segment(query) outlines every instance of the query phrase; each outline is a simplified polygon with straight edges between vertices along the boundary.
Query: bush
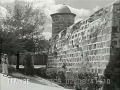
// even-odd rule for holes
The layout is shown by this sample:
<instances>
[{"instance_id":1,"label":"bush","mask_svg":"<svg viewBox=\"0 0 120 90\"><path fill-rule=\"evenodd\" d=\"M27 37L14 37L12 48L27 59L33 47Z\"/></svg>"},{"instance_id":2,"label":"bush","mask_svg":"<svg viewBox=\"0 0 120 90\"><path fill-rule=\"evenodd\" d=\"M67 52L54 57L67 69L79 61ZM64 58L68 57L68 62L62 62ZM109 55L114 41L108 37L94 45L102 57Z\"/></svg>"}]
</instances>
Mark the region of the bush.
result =
<instances>
[{"instance_id":1,"label":"bush","mask_svg":"<svg viewBox=\"0 0 120 90\"><path fill-rule=\"evenodd\" d=\"M39 76L44 78L48 78L46 74L46 68L45 67L41 68L35 69L35 74Z\"/></svg>"},{"instance_id":2,"label":"bush","mask_svg":"<svg viewBox=\"0 0 120 90\"><path fill-rule=\"evenodd\" d=\"M57 77L57 71L58 73L57 68L48 68L46 71L46 75L51 79L56 79Z\"/></svg>"},{"instance_id":3,"label":"bush","mask_svg":"<svg viewBox=\"0 0 120 90\"><path fill-rule=\"evenodd\" d=\"M98 75L91 73L78 73L78 78L75 82L75 89L78 90L82 90L86 88L88 89L86 90L96 90L100 88L101 87L102 87L101 83L99 83L99 79Z\"/></svg>"},{"instance_id":4,"label":"bush","mask_svg":"<svg viewBox=\"0 0 120 90\"><path fill-rule=\"evenodd\" d=\"M16 72L16 69L14 67L10 66L8 66L8 73L10 74Z\"/></svg>"},{"instance_id":5,"label":"bush","mask_svg":"<svg viewBox=\"0 0 120 90\"><path fill-rule=\"evenodd\" d=\"M65 84L66 83L66 79L65 72L63 71L58 71L57 76L58 80L62 83L60 84Z\"/></svg>"},{"instance_id":6,"label":"bush","mask_svg":"<svg viewBox=\"0 0 120 90\"><path fill-rule=\"evenodd\" d=\"M26 53L24 62L24 66L25 74L28 75L34 75L34 67L32 59L31 53Z\"/></svg>"},{"instance_id":7,"label":"bush","mask_svg":"<svg viewBox=\"0 0 120 90\"><path fill-rule=\"evenodd\" d=\"M66 83L66 79L65 72L60 68L48 68L46 71L46 75L50 78L48 79L52 79L54 81L59 83L60 84L65 84Z\"/></svg>"}]
</instances>

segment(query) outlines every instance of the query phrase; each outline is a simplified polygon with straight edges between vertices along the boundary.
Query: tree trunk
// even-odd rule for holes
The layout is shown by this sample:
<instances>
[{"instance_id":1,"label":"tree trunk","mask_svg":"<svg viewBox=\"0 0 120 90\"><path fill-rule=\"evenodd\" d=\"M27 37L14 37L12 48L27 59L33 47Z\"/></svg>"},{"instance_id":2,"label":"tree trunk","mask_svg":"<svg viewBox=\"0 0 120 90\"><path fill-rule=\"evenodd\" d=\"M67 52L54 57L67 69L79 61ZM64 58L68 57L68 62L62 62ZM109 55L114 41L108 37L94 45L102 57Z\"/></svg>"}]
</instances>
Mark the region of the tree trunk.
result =
<instances>
[{"instance_id":1,"label":"tree trunk","mask_svg":"<svg viewBox=\"0 0 120 90\"><path fill-rule=\"evenodd\" d=\"M19 66L20 54L18 52L16 56L17 56L17 58L16 69L19 70Z\"/></svg>"}]
</instances>

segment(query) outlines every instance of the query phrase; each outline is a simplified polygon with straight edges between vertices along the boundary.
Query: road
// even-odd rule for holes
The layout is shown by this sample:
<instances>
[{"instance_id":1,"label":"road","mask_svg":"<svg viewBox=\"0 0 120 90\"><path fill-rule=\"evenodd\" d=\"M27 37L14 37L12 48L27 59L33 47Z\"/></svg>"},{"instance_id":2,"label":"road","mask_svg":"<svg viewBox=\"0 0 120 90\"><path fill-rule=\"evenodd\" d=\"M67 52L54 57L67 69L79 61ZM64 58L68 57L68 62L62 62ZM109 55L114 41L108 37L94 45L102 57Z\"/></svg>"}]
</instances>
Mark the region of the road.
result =
<instances>
[{"instance_id":1,"label":"road","mask_svg":"<svg viewBox=\"0 0 120 90\"><path fill-rule=\"evenodd\" d=\"M62 87L54 87L41 84L32 83L27 80L24 80L11 77L6 77L1 74L0 75L0 90L68 90L70 89L66 89Z\"/></svg>"}]
</instances>

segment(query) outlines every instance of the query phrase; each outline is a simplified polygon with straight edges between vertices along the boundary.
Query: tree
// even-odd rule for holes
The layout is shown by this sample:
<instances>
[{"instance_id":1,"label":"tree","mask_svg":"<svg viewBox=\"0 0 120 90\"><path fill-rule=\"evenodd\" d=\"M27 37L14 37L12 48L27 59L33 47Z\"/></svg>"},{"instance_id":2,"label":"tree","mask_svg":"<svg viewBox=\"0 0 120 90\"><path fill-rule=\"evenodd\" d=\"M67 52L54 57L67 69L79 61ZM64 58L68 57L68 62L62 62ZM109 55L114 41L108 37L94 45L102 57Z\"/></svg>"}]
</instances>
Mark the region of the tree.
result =
<instances>
[{"instance_id":1,"label":"tree","mask_svg":"<svg viewBox=\"0 0 120 90\"><path fill-rule=\"evenodd\" d=\"M35 45L36 49L35 51L37 52L46 51L50 50L49 49L50 45L49 41L45 40L37 39L36 39L35 43L36 41L36 47Z\"/></svg>"},{"instance_id":2,"label":"tree","mask_svg":"<svg viewBox=\"0 0 120 90\"><path fill-rule=\"evenodd\" d=\"M44 29L44 24L46 19L45 15L43 11L39 9L35 9L33 8L33 4L22 1L20 1L16 0L15 2L14 9L9 12L9 14L3 22L3 26L2 31L5 31L6 37L3 43L4 44L3 46L5 47L2 47L4 52L10 54L15 54L17 57L17 63L16 68L19 69L19 57L21 52L27 51L31 52L35 52L35 43L36 45L35 41L36 39L41 38L41 33ZM26 49L26 46L30 46L28 47Z\"/></svg>"}]
</instances>

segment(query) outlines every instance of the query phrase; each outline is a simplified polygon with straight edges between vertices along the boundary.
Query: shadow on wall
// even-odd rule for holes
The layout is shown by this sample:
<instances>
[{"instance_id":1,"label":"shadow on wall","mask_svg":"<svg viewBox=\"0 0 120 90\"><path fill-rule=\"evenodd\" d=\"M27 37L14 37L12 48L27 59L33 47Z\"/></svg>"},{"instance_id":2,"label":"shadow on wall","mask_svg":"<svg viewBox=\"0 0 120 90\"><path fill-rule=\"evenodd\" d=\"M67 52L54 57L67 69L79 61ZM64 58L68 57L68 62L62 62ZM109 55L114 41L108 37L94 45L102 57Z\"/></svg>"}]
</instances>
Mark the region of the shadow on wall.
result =
<instances>
[{"instance_id":1,"label":"shadow on wall","mask_svg":"<svg viewBox=\"0 0 120 90\"><path fill-rule=\"evenodd\" d=\"M112 48L111 51L111 55L113 53L115 54L110 56L110 61L107 66L104 73L106 79L110 79L110 84L106 83L104 86L104 89L102 90L120 90L120 48Z\"/></svg>"}]
</instances>

